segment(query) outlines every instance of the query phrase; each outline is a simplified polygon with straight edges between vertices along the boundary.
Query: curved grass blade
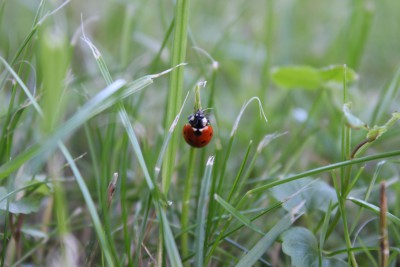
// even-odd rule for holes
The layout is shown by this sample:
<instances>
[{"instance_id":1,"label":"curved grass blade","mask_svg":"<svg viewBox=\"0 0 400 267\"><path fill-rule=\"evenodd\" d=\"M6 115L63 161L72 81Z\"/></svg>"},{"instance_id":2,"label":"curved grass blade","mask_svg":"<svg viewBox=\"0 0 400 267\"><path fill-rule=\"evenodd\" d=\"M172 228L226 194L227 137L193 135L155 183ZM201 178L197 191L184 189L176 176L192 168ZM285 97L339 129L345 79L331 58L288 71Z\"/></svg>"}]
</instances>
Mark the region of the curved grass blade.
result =
<instances>
[{"instance_id":1,"label":"curved grass blade","mask_svg":"<svg viewBox=\"0 0 400 267\"><path fill-rule=\"evenodd\" d=\"M186 96L179 112L176 116L173 122L170 127L167 135L163 142L155 167L154 172L154 176L156 180L160 172L165 153L173 132L177 125L182 112L186 102L190 94L190 90Z\"/></svg>"}]
</instances>

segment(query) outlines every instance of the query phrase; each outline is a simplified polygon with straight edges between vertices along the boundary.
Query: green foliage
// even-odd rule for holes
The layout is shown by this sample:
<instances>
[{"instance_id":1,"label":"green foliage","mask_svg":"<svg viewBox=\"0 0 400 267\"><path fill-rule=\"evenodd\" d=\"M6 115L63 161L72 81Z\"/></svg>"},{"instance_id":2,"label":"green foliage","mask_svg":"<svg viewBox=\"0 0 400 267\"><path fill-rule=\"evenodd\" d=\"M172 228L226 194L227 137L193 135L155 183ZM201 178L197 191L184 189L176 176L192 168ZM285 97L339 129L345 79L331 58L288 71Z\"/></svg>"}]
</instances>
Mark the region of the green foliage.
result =
<instances>
[{"instance_id":1,"label":"green foliage","mask_svg":"<svg viewBox=\"0 0 400 267\"><path fill-rule=\"evenodd\" d=\"M37 212L40 208L40 199L36 197L25 197L19 200L8 202L4 197L7 193L7 189L3 187L0 187L0 199L3 199L0 203L0 210L5 211L7 211L13 214L28 214Z\"/></svg>"},{"instance_id":2,"label":"green foliage","mask_svg":"<svg viewBox=\"0 0 400 267\"><path fill-rule=\"evenodd\" d=\"M321 266L326 267L330 266L337 267L347 266L347 263L341 260L337 259L331 259L325 258L319 259L319 248L317 240L310 230L302 227L293 227L285 232L282 236L282 249L284 253L288 254L291 258L292 266L298 267L315 266Z\"/></svg>"},{"instance_id":3,"label":"green foliage","mask_svg":"<svg viewBox=\"0 0 400 267\"><path fill-rule=\"evenodd\" d=\"M298 217L298 215L295 217L291 217L296 214L287 214L280 220L269 230L267 234L262 237L256 244L253 248L251 248L247 254L241 258L236 267L242 267L254 265L257 261L263 254L274 242L279 236L282 233L290 227Z\"/></svg>"},{"instance_id":4,"label":"green foliage","mask_svg":"<svg viewBox=\"0 0 400 267\"><path fill-rule=\"evenodd\" d=\"M290 89L297 88L308 89L313 90L322 88L327 86L330 84L341 84L343 80L343 66L332 66L326 67L319 69L308 66L289 66L285 67L277 67L272 70L272 79L274 83L283 88ZM357 75L354 70L347 68L346 74L347 76L347 82L353 82L357 79Z\"/></svg>"},{"instance_id":5,"label":"green foliage","mask_svg":"<svg viewBox=\"0 0 400 267\"><path fill-rule=\"evenodd\" d=\"M398 266L400 253L399 158L399 94L400 82L398 29L400 2L391 0L373 6L371 1L229 1L160 1L42 1L3 1L0 5L0 159L0 266L283 266L378 266L382 243L389 243L388 266ZM204 109L214 130L214 137L206 147L195 150L186 145L181 135L182 127L194 108ZM386 184L387 210L382 208L379 184ZM115 174L119 177L116 184L109 186ZM386 230L387 240L381 239Z\"/></svg>"},{"instance_id":6,"label":"green foliage","mask_svg":"<svg viewBox=\"0 0 400 267\"><path fill-rule=\"evenodd\" d=\"M305 178L286 183L272 188L272 192L273 196L284 203L283 207L288 211L292 210L300 203L304 202L307 210L311 212L317 210L324 212L328 209L329 203L333 203L337 202L335 190L333 188L323 181L311 179L312 178Z\"/></svg>"}]
</instances>

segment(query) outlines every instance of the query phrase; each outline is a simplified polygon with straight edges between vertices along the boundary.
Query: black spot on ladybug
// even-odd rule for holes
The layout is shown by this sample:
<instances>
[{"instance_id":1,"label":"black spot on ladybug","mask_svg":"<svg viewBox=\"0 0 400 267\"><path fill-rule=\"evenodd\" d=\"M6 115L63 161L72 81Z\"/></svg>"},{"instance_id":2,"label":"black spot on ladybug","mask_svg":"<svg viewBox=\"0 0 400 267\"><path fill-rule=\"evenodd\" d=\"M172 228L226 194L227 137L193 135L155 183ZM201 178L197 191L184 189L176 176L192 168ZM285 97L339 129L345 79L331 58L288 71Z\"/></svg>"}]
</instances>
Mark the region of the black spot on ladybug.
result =
<instances>
[{"instance_id":1,"label":"black spot on ladybug","mask_svg":"<svg viewBox=\"0 0 400 267\"><path fill-rule=\"evenodd\" d=\"M194 143L192 139L188 139L188 140L192 145Z\"/></svg>"},{"instance_id":2,"label":"black spot on ladybug","mask_svg":"<svg viewBox=\"0 0 400 267\"><path fill-rule=\"evenodd\" d=\"M211 131L209 136L212 136L213 134Z\"/></svg>"},{"instance_id":3,"label":"black spot on ladybug","mask_svg":"<svg viewBox=\"0 0 400 267\"><path fill-rule=\"evenodd\" d=\"M207 142L205 141L204 139L201 143L203 144Z\"/></svg>"}]
</instances>

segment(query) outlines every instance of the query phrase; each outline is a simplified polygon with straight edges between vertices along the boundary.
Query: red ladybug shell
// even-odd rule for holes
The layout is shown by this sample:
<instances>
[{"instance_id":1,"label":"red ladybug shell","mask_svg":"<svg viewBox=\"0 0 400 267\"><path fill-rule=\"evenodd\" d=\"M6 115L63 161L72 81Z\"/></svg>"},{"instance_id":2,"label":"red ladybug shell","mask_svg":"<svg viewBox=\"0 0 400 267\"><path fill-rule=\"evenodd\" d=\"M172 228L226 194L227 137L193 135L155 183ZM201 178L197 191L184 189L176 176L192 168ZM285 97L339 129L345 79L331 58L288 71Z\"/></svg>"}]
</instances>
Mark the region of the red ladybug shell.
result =
<instances>
[{"instance_id":1,"label":"red ladybug shell","mask_svg":"<svg viewBox=\"0 0 400 267\"><path fill-rule=\"evenodd\" d=\"M183 135L186 142L191 146L196 148L200 148L205 146L211 141L213 134L213 129L211 125L208 125L203 128L199 129L194 128L189 124L185 124L183 128Z\"/></svg>"}]
</instances>

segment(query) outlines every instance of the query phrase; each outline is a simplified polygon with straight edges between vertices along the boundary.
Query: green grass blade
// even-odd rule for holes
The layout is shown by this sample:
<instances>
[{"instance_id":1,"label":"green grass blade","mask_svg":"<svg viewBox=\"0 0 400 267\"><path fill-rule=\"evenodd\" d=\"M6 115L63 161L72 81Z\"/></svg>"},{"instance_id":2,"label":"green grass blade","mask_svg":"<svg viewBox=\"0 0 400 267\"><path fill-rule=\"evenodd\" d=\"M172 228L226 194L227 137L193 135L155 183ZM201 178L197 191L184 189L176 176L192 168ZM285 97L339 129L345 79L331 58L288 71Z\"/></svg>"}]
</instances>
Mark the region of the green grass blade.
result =
<instances>
[{"instance_id":1,"label":"green grass blade","mask_svg":"<svg viewBox=\"0 0 400 267\"><path fill-rule=\"evenodd\" d=\"M227 212L228 212L244 225L256 232L262 235L266 234L251 223L250 219L243 215L236 209L227 202L222 198L216 194L215 193L214 198Z\"/></svg>"},{"instance_id":2,"label":"green grass blade","mask_svg":"<svg viewBox=\"0 0 400 267\"><path fill-rule=\"evenodd\" d=\"M252 222L256 220L262 216L281 207L282 207L283 202L276 202L268 208L259 213L251 218L250 221ZM239 230L245 226L242 224L235 227L226 233L221 231L218 237L214 240L209 243L211 244L215 244L213 243L218 242L223 239L230 236L231 235Z\"/></svg>"},{"instance_id":3,"label":"green grass blade","mask_svg":"<svg viewBox=\"0 0 400 267\"><path fill-rule=\"evenodd\" d=\"M247 150L238 172L236 176L230 191L227 199L228 203L230 201L233 195L238 188L239 181L247 161L252 145L252 140L250 140Z\"/></svg>"},{"instance_id":4,"label":"green grass blade","mask_svg":"<svg viewBox=\"0 0 400 267\"><path fill-rule=\"evenodd\" d=\"M112 267L115 266L113 261L112 254L106 239L96 207L92 199L89 191L84 180L77 167L74 161L66 147L60 142L58 142L61 151L64 155L75 177L83 196L94 225L98 238L107 262L108 266Z\"/></svg>"},{"instance_id":5,"label":"green grass blade","mask_svg":"<svg viewBox=\"0 0 400 267\"><path fill-rule=\"evenodd\" d=\"M9 161L0 167L0 179L4 178L14 171L31 158L36 157L42 158L44 160L44 154L48 155L56 149L58 140L64 140L67 138L89 119L101 112L120 100L120 98L117 93L125 84L125 82L121 80L117 80L112 84L104 89L88 102L67 121L45 140L39 143L34 145L14 158L12 161ZM42 114L41 108L37 105L39 114ZM150 84L151 80L147 83ZM139 85L143 87L143 84ZM30 94L29 90L27 94Z\"/></svg>"},{"instance_id":6,"label":"green grass blade","mask_svg":"<svg viewBox=\"0 0 400 267\"><path fill-rule=\"evenodd\" d=\"M190 94L190 92L188 92L183 103L181 108L179 112L176 116L173 122L170 127L167 135L163 142L155 167L155 172L153 177L158 178L161 167L164 159L165 153L167 150L168 145L170 141L175 128L178 124L178 122L186 102Z\"/></svg>"},{"instance_id":7,"label":"green grass blade","mask_svg":"<svg viewBox=\"0 0 400 267\"><path fill-rule=\"evenodd\" d=\"M290 227L301 215L298 215L294 218L292 214L286 214L282 219L278 221L264 237L259 240L253 248L251 248L247 254L241 258L239 262L234 266L239 267L246 267L254 265L258 260L275 241L279 236L282 233Z\"/></svg>"},{"instance_id":8,"label":"green grass blade","mask_svg":"<svg viewBox=\"0 0 400 267\"><path fill-rule=\"evenodd\" d=\"M150 191L153 192L155 188L154 182L150 176L148 169L141 150L138 140L131 124L129 120L129 117L125 109L121 103L119 106L119 115L122 123L126 130L126 132L128 136L134 150L137 156L137 158L142 169L146 180L147 185Z\"/></svg>"},{"instance_id":9,"label":"green grass blade","mask_svg":"<svg viewBox=\"0 0 400 267\"><path fill-rule=\"evenodd\" d=\"M187 229L189 224L191 204L190 200L194 174L194 170L196 165L196 151L194 148L190 148L187 174L185 180L184 190L182 204L181 221L181 225L182 229ZM187 230L182 233L181 239L182 255L183 259L189 255L189 234Z\"/></svg>"},{"instance_id":10,"label":"green grass blade","mask_svg":"<svg viewBox=\"0 0 400 267\"><path fill-rule=\"evenodd\" d=\"M391 105L392 102L395 101L397 95L400 89L400 67L396 72L394 76L388 85L385 86L381 92L379 100L378 100L373 112L372 117L372 123L374 124L378 124L382 118L382 117Z\"/></svg>"},{"instance_id":11,"label":"green grass blade","mask_svg":"<svg viewBox=\"0 0 400 267\"><path fill-rule=\"evenodd\" d=\"M36 110L40 115L43 115L43 113L39 105L32 94L31 94L29 90L25 84L21 79L19 76L7 62L4 58L0 56L0 60L8 71L9 71L14 78L21 87L32 104Z\"/></svg>"},{"instance_id":12,"label":"green grass blade","mask_svg":"<svg viewBox=\"0 0 400 267\"><path fill-rule=\"evenodd\" d=\"M202 182L200 194L196 219L197 224L195 232L195 243L194 241L195 259L194 266L198 267L202 267L204 262L205 238L205 227L207 215L207 205L211 180L214 161L214 157L212 156L207 160L206 168Z\"/></svg>"},{"instance_id":13,"label":"green grass blade","mask_svg":"<svg viewBox=\"0 0 400 267\"><path fill-rule=\"evenodd\" d=\"M182 62L185 62L186 57L187 39L187 29L189 13L189 0L177 0L175 8L175 25L174 38L172 52L172 67ZM181 105L182 99L183 84L184 78L183 80L184 68L179 68L171 74L169 89L167 100L167 105L165 121L165 128L169 127L173 121L175 116L178 112ZM178 141L178 133L174 132L172 135L170 145L168 146L162 172L162 188L164 192L168 192L170 185L175 164L175 158L179 142Z\"/></svg>"},{"instance_id":14,"label":"green grass blade","mask_svg":"<svg viewBox=\"0 0 400 267\"><path fill-rule=\"evenodd\" d=\"M160 203L161 192L156 188L154 183L150 175L146 164L144 159L143 154L136 136L134 132L128 116L128 115L121 103L119 106L119 115L128 135L128 136L143 172L146 180L147 185L151 193L153 198L153 202L156 208L158 218L159 218L162 224L162 228L164 241L167 248L167 252L169 256L170 262L172 266L182 266L181 260L178 251L168 220L164 211Z\"/></svg>"},{"instance_id":15,"label":"green grass blade","mask_svg":"<svg viewBox=\"0 0 400 267\"><path fill-rule=\"evenodd\" d=\"M352 197L350 197L346 198L359 206L367 209L373 212L378 215L379 215L380 212L380 208L374 205L363 200ZM400 218L388 212L387 213L387 218L395 224L400 226Z\"/></svg>"},{"instance_id":16,"label":"green grass blade","mask_svg":"<svg viewBox=\"0 0 400 267\"><path fill-rule=\"evenodd\" d=\"M156 186L155 187L154 181L151 177L136 135L130 122L128 114L125 109L124 105L119 101L117 108L119 116L128 136L129 140L138 159L140 165L145 177L146 182L152 196L154 205L155 205L157 211L157 215L162 224L162 231L161 236L163 237L172 266L180 266L182 265L178 250L170 228L169 223L159 200L166 200L166 198ZM84 35L84 40L90 48L95 58L103 77L108 84L112 83L112 78L109 72L106 64L100 52L92 42ZM184 64L176 64L175 67L157 74L146 76L152 79L161 76ZM171 128L174 129L180 114L179 113ZM167 138L166 144L168 144L169 139Z\"/></svg>"},{"instance_id":17,"label":"green grass blade","mask_svg":"<svg viewBox=\"0 0 400 267\"><path fill-rule=\"evenodd\" d=\"M225 184L225 173L227 168L227 164L231 154L231 150L236 133L240 124L240 122L244 112L247 108L253 101L257 101L259 106L260 114L266 123L268 121L266 117L265 113L262 107L260 99L257 97L253 97L245 103L242 107L236 119L231 131L229 141L224 159L224 160L220 169L217 191L212 193L216 193L220 195L224 194L223 193L222 190L223 186L221 185ZM212 217L213 215L214 217L214 206L211 206L210 212ZM217 208L217 213L219 214L218 210Z\"/></svg>"},{"instance_id":18,"label":"green grass blade","mask_svg":"<svg viewBox=\"0 0 400 267\"><path fill-rule=\"evenodd\" d=\"M346 166L352 165L360 163L363 163L375 160L388 158L391 157L396 157L400 156L400 150L392 151L364 157L359 158L340 162L313 169L295 175L289 176L284 179L275 181L250 190L246 194L247 196L260 193L266 190L275 186L305 177L310 176L328 171Z\"/></svg>"},{"instance_id":19,"label":"green grass blade","mask_svg":"<svg viewBox=\"0 0 400 267\"><path fill-rule=\"evenodd\" d=\"M169 223L164 210L159 206L158 211L162 225L163 235L166 249L169 256L169 258L171 266L181 267L183 266L174 237L171 230Z\"/></svg>"}]
</instances>

